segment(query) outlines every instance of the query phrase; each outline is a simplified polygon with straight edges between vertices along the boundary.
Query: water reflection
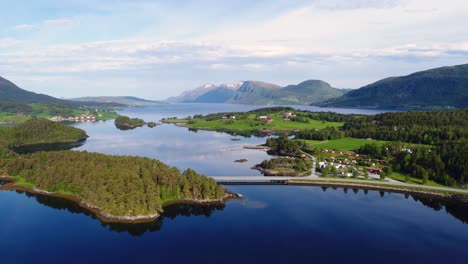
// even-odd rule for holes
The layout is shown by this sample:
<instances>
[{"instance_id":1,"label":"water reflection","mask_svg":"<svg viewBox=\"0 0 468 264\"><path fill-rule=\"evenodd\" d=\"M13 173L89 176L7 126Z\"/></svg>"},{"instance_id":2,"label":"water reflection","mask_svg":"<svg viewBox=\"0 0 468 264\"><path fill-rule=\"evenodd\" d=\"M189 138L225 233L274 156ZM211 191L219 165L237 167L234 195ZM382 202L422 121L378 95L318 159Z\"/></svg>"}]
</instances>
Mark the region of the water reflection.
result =
<instances>
[{"instance_id":1,"label":"water reflection","mask_svg":"<svg viewBox=\"0 0 468 264\"><path fill-rule=\"evenodd\" d=\"M52 151L69 150L80 147L85 144L86 140L70 143L58 143L38 144L30 145L19 147L12 149L17 153L21 154L25 154L43 151Z\"/></svg>"},{"instance_id":2,"label":"water reflection","mask_svg":"<svg viewBox=\"0 0 468 264\"><path fill-rule=\"evenodd\" d=\"M419 202L425 206L431 208L435 211L440 211L445 209L446 212L466 224L468 224L468 202L462 198L456 196L453 198L446 198L438 197L430 195L416 194L410 194L405 193L404 196L407 199L412 198L414 201ZM342 189L345 194L350 195L354 193L356 195L361 191L367 196L369 192L368 189L348 188L334 187L326 187L324 186L319 188L321 188L323 192L325 192L330 189L336 191ZM391 194L388 192L382 191L378 191L381 198L384 198L386 194ZM347 191L350 189L353 191L351 192Z\"/></svg>"},{"instance_id":3,"label":"water reflection","mask_svg":"<svg viewBox=\"0 0 468 264\"><path fill-rule=\"evenodd\" d=\"M109 230L121 233L125 232L133 236L140 236L148 232L153 232L160 231L163 225L164 219L173 219L181 216L185 217L202 216L209 217L216 211L221 211L225 209L225 204L195 204L190 203L186 204L173 204L164 207L164 212L161 217L152 222L135 224L123 223L106 223L101 221L101 226L109 229ZM66 199L35 194L19 191L15 191L20 194L24 194L28 197L35 198L38 203L59 210L65 210L73 214L83 214L94 219L98 220L94 213L80 206L75 202Z\"/></svg>"}]
</instances>

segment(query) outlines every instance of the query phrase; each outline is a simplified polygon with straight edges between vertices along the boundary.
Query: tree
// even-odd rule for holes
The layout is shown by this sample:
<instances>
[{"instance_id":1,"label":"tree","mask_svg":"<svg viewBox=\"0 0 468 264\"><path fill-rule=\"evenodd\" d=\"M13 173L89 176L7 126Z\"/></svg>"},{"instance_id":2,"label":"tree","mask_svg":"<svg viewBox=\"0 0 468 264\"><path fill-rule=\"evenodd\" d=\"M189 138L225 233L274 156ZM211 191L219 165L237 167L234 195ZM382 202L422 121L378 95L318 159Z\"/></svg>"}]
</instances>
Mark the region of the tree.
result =
<instances>
[{"instance_id":1,"label":"tree","mask_svg":"<svg viewBox=\"0 0 468 264\"><path fill-rule=\"evenodd\" d=\"M368 172L366 168L363 168L364 174L364 178L367 179L369 178L369 176Z\"/></svg>"},{"instance_id":2,"label":"tree","mask_svg":"<svg viewBox=\"0 0 468 264\"><path fill-rule=\"evenodd\" d=\"M358 171L357 170L353 170L352 174L353 176L353 178L357 178L359 175Z\"/></svg>"}]
</instances>

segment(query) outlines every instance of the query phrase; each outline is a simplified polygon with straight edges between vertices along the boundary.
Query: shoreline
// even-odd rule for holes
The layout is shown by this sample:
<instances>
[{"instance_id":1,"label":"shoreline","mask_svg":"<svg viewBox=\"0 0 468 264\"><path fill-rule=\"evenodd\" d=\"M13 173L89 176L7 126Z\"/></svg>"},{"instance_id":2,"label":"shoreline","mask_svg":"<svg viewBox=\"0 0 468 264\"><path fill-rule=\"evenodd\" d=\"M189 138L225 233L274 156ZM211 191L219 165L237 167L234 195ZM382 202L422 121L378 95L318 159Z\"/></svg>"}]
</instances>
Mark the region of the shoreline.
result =
<instances>
[{"instance_id":1,"label":"shoreline","mask_svg":"<svg viewBox=\"0 0 468 264\"><path fill-rule=\"evenodd\" d=\"M71 194L64 194L46 191L35 188L14 185L18 182L18 180L7 176L0 176L0 181L7 182L3 185L0 185L0 191L17 191L46 196L51 197L64 199L75 203L85 210L89 211L91 213L99 220L104 223L119 223L136 224L152 222L165 213L161 212L155 214L132 216L120 216L107 213L97 206L91 204ZM176 204L217 204L224 203L232 199L237 199L241 196L226 190L225 196L221 198L215 199L198 200L194 199L183 199L166 202L161 206L163 207Z\"/></svg>"},{"instance_id":2,"label":"shoreline","mask_svg":"<svg viewBox=\"0 0 468 264\"><path fill-rule=\"evenodd\" d=\"M391 186L393 185L386 186L378 185L378 183L374 184L368 184L358 183L346 182L318 181L310 181L298 179L294 180L288 181L288 185L297 186L307 186L328 187L351 188L356 188L366 190L383 191L395 193L415 195L423 195L440 198L449 199L460 201L464 203L468 203L468 195L463 193L457 193L455 189L453 192L425 190L421 189L404 186Z\"/></svg>"}]
</instances>

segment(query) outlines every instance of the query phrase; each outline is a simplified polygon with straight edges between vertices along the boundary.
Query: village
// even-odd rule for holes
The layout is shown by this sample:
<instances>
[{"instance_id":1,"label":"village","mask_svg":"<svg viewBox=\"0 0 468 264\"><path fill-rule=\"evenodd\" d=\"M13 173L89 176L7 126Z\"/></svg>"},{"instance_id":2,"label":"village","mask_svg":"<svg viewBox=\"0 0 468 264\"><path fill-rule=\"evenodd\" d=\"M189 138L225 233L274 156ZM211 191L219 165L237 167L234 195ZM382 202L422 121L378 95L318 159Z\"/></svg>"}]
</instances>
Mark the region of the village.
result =
<instances>
[{"instance_id":1,"label":"village","mask_svg":"<svg viewBox=\"0 0 468 264\"><path fill-rule=\"evenodd\" d=\"M102 115L100 114L96 115L88 113L73 117L71 117L55 116L48 119L55 122L63 122L67 121L72 122L93 122L99 119Z\"/></svg>"}]
</instances>

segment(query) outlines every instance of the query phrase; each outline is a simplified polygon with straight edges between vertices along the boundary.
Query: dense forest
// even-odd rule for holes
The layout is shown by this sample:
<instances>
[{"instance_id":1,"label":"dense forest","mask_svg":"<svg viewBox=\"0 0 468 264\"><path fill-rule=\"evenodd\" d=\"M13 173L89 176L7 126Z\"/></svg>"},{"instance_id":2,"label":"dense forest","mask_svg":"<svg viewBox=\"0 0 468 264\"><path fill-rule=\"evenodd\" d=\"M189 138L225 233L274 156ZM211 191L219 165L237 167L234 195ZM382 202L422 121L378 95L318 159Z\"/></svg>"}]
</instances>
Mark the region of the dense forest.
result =
<instances>
[{"instance_id":1,"label":"dense forest","mask_svg":"<svg viewBox=\"0 0 468 264\"><path fill-rule=\"evenodd\" d=\"M162 206L164 202L183 199L188 200L199 200L218 199L225 195L223 187L216 184L212 178L200 175L190 169L181 173L176 167L169 167L159 161L147 158L124 156L111 156L102 154L71 151L59 151L55 152L40 152L0 160L1 175L18 176L31 183L38 188L52 192L69 193L91 204L99 207L108 214L119 216L135 216L151 214L155 214L162 211Z\"/></svg>"},{"instance_id":2,"label":"dense forest","mask_svg":"<svg viewBox=\"0 0 468 264\"><path fill-rule=\"evenodd\" d=\"M349 121L344 124L343 129L346 133L346 136L360 138L371 138L380 140L397 141L432 145L452 141L457 141L468 138L468 108L461 110L433 111L385 113Z\"/></svg>"},{"instance_id":3,"label":"dense forest","mask_svg":"<svg viewBox=\"0 0 468 264\"><path fill-rule=\"evenodd\" d=\"M15 148L23 145L49 143L56 143L73 142L83 140L87 138L86 132L80 129L72 127L45 119L34 118L10 128L4 128L0 129L0 147L7 148Z\"/></svg>"},{"instance_id":4,"label":"dense forest","mask_svg":"<svg viewBox=\"0 0 468 264\"><path fill-rule=\"evenodd\" d=\"M116 127L119 129L123 130L134 129L134 128L144 126L145 124L144 120L137 118L130 118L126 116L123 116L119 115L115 120L114 122Z\"/></svg>"}]
</instances>

